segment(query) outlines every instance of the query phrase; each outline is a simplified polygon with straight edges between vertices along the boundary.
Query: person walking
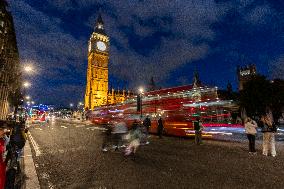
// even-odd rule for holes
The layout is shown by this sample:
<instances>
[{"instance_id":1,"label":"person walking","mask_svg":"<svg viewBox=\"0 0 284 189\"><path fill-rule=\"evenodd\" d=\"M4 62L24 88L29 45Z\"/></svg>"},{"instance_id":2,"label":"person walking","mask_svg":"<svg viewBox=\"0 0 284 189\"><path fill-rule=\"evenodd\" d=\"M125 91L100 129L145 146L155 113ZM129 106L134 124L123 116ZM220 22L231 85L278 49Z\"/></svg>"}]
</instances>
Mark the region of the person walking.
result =
<instances>
[{"instance_id":1,"label":"person walking","mask_svg":"<svg viewBox=\"0 0 284 189\"><path fill-rule=\"evenodd\" d=\"M113 135L115 151L117 151L123 144L124 146L123 141L123 137L127 132L128 130L126 124L122 118L118 119L115 123L112 131L112 135Z\"/></svg>"},{"instance_id":2,"label":"person walking","mask_svg":"<svg viewBox=\"0 0 284 189\"><path fill-rule=\"evenodd\" d=\"M196 121L193 122L195 133L195 143L198 145L202 144L202 136L203 126L201 122L199 117L196 117Z\"/></svg>"},{"instance_id":3,"label":"person walking","mask_svg":"<svg viewBox=\"0 0 284 189\"><path fill-rule=\"evenodd\" d=\"M151 121L148 115L143 122L143 125L145 130L145 134L146 144L149 144L148 138L149 134L149 129L151 126Z\"/></svg>"},{"instance_id":4,"label":"person walking","mask_svg":"<svg viewBox=\"0 0 284 189\"><path fill-rule=\"evenodd\" d=\"M161 117L160 117L158 121L158 123L157 132L160 139L161 139L163 134L164 128L163 121Z\"/></svg>"},{"instance_id":5,"label":"person walking","mask_svg":"<svg viewBox=\"0 0 284 189\"><path fill-rule=\"evenodd\" d=\"M103 152L107 152L108 151L107 146L107 144L108 146L111 140L111 136L112 128L110 124L106 124L104 127L103 134L103 138L102 147L101 147Z\"/></svg>"},{"instance_id":6,"label":"person walking","mask_svg":"<svg viewBox=\"0 0 284 189\"><path fill-rule=\"evenodd\" d=\"M262 127L263 137L263 155L267 156L269 155L268 153L270 152L272 157L275 157L276 155L275 142L275 138L274 134L276 131L276 127L271 118L270 119L268 115L263 115L261 118Z\"/></svg>"},{"instance_id":7,"label":"person walking","mask_svg":"<svg viewBox=\"0 0 284 189\"><path fill-rule=\"evenodd\" d=\"M133 160L135 159L135 155L140 144L140 142L142 134L139 126L139 122L136 120L135 120L132 125L132 127L128 135L130 135L127 137L130 142L129 143L129 144L125 150L125 156L133 155Z\"/></svg>"},{"instance_id":8,"label":"person walking","mask_svg":"<svg viewBox=\"0 0 284 189\"><path fill-rule=\"evenodd\" d=\"M256 127L257 129L257 123L249 117L245 120L245 132L247 135L247 137L249 141L249 153L251 153L256 154L255 145L255 137L257 132Z\"/></svg>"}]
</instances>

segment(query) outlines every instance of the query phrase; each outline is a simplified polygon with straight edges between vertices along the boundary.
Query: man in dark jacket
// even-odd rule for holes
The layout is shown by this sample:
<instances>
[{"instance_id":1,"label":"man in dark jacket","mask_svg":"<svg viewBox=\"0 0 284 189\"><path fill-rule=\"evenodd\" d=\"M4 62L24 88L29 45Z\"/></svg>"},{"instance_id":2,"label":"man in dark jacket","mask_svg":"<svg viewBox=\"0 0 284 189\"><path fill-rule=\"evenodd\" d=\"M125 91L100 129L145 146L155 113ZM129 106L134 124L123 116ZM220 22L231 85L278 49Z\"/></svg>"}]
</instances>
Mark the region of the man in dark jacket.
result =
<instances>
[{"instance_id":1,"label":"man in dark jacket","mask_svg":"<svg viewBox=\"0 0 284 189\"><path fill-rule=\"evenodd\" d=\"M143 122L143 125L146 131L145 130L146 138L146 144L149 144L148 137L149 133L149 129L151 126L151 121L148 115Z\"/></svg>"},{"instance_id":2,"label":"man in dark jacket","mask_svg":"<svg viewBox=\"0 0 284 189\"><path fill-rule=\"evenodd\" d=\"M163 122L161 116L158 121L157 133L158 133L159 138L162 138L164 127Z\"/></svg>"},{"instance_id":3,"label":"man in dark jacket","mask_svg":"<svg viewBox=\"0 0 284 189\"><path fill-rule=\"evenodd\" d=\"M196 121L193 122L195 133L195 143L198 145L202 144L202 133L203 127L199 117L198 118L197 116Z\"/></svg>"}]
</instances>

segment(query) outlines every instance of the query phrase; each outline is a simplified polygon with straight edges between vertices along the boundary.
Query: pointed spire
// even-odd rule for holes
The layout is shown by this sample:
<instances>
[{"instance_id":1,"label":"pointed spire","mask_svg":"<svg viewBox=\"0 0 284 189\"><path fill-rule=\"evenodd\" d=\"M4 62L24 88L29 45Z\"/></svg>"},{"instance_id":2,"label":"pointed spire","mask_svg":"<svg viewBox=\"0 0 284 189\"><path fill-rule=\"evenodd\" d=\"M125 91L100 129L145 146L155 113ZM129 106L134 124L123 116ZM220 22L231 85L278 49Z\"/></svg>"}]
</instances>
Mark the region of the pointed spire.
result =
<instances>
[{"instance_id":1,"label":"pointed spire","mask_svg":"<svg viewBox=\"0 0 284 189\"><path fill-rule=\"evenodd\" d=\"M149 91L153 91L156 90L156 86L153 75L150 80L149 87Z\"/></svg>"},{"instance_id":2,"label":"pointed spire","mask_svg":"<svg viewBox=\"0 0 284 189\"><path fill-rule=\"evenodd\" d=\"M197 87L201 85L201 82L199 78L199 75L196 68L194 72L193 85L195 87Z\"/></svg>"},{"instance_id":3,"label":"pointed spire","mask_svg":"<svg viewBox=\"0 0 284 189\"><path fill-rule=\"evenodd\" d=\"M103 26L104 23L102 19L101 14L99 13L96 23L97 24L102 24Z\"/></svg>"},{"instance_id":4,"label":"pointed spire","mask_svg":"<svg viewBox=\"0 0 284 189\"><path fill-rule=\"evenodd\" d=\"M233 89L232 91L232 85L228 80L227 87L227 91L228 93L232 93Z\"/></svg>"},{"instance_id":5,"label":"pointed spire","mask_svg":"<svg viewBox=\"0 0 284 189\"><path fill-rule=\"evenodd\" d=\"M104 28L104 23L101 15L100 12L97 18L95 28L95 32L101 34L106 35Z\"/></svg>"}]
</instances>

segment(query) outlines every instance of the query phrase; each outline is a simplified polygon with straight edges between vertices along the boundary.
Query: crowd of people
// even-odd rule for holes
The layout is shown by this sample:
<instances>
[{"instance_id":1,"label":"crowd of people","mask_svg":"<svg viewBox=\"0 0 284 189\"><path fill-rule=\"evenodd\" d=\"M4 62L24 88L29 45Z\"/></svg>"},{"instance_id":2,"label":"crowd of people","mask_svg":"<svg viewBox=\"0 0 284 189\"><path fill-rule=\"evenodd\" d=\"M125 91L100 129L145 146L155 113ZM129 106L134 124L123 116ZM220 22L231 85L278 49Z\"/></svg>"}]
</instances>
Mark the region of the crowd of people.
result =
<instances>
[{"instance_id":1,"label":"crowd of people","mask_svg":"<svg viewBox=\"0 0 284 189\"><path fill-rule=\"evenodd\" d=\"M102 145L102 152L106 152L110 149L115 149L113 150L117 151L121 148L125 156L131 156L129 155L135 156L137 150L140 145L148 145L149 143L148 136L149 138L149 130L151 126L151 121L148 115L143 121L143 122L139 120L134 120L134 121L129 129L128 128L125 122L122 118L120 119L116 119L116 121L111 123L112 124L106 124L103 132L104 134ZM162 138L164 128L162 118L160 118L157 123L158 124L157 131L159 138Z\"/></svg>"},{"instance_id":2,"label":"crowd of people","mask_svg":"<svg viewBox=\"0 0 284 189\"><path fill-rule=\"evenodd\" d=\"M108 147L110 146L116 150L122 148L125 156L131 155L135 155L136 152L139 146L145 144L149 144L148 138L149 132L151 125L151 121L148 115L143 122L136 120L133 122L132 126L129 131L123 119L120 119L113 123L108 125L106 125L104 133L105 136L103 140L102 149L104 152L108 151ZM273 122L269 115L263 115L258 123L249 117L245 118L244 122L245 130L249 143L249 154L256 155L255 141L258 129L256 128L260 128L263 135L263 149L262 155L276 157L275 140L275 133L277 130L276 126ZM195 144L200 145L202 144L202 134L204 129L201 118L197 116L193 123L193 128L195 132ZM159 138L162 138L164 131L164 126L162 118L160 117L157 122L157 134Z\"/></svg>"},{"instance_id":3,"label":"crowd of people","mask_svg":"<svg viewBox=\"0 0 284 189\"><path fill-rule=\"evenodd\" d=\"M0 126L0 189L12 189L20 187L22 181L20 178L22 175L19 161L22 156L24 145L25 147L26 137L25 132L27 132L24 121L18 122L11 122L1 121Z\"/></svg>"},{"instance_id":4,"label":"crowd of people","mask_svg":"<svg viewBox=\"0 0 284 189\"><path fill-rule=\"evenodd\" d=\"M266 156L270 155L273 157L277 156L276 155L275 140L275 133L277 132L277 128L275 123L274 123L272 118L268 113L267 115L263 115L258 123L249 117L246 118L245 123L245 131L247 135L249 142L249 153L252 154L256 154L255 145L255 140L257 133L257 128L260 127L263 134L263 149L262 154Z\"/></svg>"}]
</instances>

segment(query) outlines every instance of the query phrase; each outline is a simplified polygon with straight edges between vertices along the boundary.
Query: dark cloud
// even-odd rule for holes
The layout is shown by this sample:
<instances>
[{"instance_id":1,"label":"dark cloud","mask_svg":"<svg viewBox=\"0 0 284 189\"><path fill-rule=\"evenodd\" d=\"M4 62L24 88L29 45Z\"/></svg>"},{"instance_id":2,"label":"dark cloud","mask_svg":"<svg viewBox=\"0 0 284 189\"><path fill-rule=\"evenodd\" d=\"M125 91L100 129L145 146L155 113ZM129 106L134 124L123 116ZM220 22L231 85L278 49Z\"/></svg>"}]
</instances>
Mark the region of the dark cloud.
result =
<instances>
[{"instance_id":1,"label":"dark cloud","mask_svg":"<svg viewBox=\"0 0 284 189\"><path fill-rule=\"evenodd\" d=\"M93 29L98 12L102 13L106 29L111 41L110 60L110 76L128 83L130 88L147 83L152 76L163 85L169 78L173 79L173 72L181 68L186 68L195 62L201 62L210 76L210 70L214 70L214 64L225 64L229 61L231 65L230 72L234 72L234 68L238 63L238 54L251 54L252 59L259 61L263 65L264 60L260 55L267 54L266 65L270 61L270 70L281 61L281 48L273 51L268 41L272 40L276 41L279 47L283 46L283 16L269 3L265 1L244 0L232 1L219 1L209 0L195 1L169 0L119 1L85 0L76 1L70 0L57 0L45 2L29 0L17 0L9 2L14 17L21 60L34 62L41 72L40 76L34 79L38 86L33 93L49 96L45 100L51 103L57 103L56 98L60 99L64 104L78 99L84 94L87 60L87 41ZM176 77L176 84L191 82L192 73L185 73L189 76L184 75ZM218 54L219 58L212 59L213 54ZM261 45L255 45L261 42L264 49L259 49ZM263 36L270 37L264 41ZM279 60L275 61L275 57L280 57ZM64 98L67 94L70 99ZM208 77L207 81L213 79Z\"/></svg>"},{"instance_id":2,"label":"dark cloud","mask_svg":"<svg viewBox=\"0 0 284 189\"><path fill-rule=\"evenodd\" d=\"M284 80L284 54L283 54L275 60L270 62L269 66L269 70L270 76L272 79L277 79L275 78L282 79Z\"/></svg>"}]
</instances>

